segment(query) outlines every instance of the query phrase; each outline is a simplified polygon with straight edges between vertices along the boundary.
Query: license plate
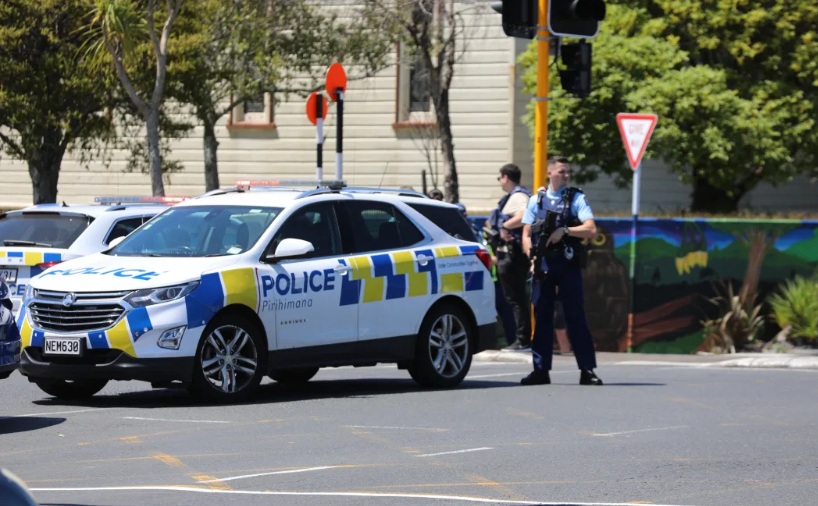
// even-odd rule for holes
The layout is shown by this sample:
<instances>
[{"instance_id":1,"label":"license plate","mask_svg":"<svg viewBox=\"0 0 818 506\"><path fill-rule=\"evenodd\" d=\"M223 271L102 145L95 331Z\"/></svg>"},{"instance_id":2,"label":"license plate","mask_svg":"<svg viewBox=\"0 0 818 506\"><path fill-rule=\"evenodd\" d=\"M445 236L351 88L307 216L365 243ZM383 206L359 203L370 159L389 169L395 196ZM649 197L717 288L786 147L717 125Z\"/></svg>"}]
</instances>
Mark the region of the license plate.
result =
<instances>
[{"instance_id":1,"label":"license plate","mask_svg":"<svg viewBox=\"0 0 818 506\"><path fill-rule=\"evenodd\" d=\"M80 339L72 338L46 338L44 344L44 354L59 355L67 355L80 356L82 352Z\"/></svg>"},{"instance_id":2,"label":"license plate","mask_svg":"<svg viewBox=\"0 0 818 506\"><path fill-rule=\"evenodd\" d=\"M0 278L4 278L7 283L15 283L17 279L17 268L0 268Z\"/></svg>"}]
</instances>

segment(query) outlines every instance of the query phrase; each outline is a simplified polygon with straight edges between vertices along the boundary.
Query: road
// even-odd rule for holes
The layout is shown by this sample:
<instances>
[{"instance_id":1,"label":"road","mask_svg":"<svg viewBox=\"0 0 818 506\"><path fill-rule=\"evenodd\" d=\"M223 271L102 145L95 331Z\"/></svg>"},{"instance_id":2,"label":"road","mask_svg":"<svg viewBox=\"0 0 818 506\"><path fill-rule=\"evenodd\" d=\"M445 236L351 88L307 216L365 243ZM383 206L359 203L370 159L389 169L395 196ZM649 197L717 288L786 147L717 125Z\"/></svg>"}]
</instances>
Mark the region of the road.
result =
<instances>
[{"instance_id":1,"label":"road","mask_svg":"<svg viewBox=\"0 0 818 506\"><path fill-rule=\"evenodd\" d=\"M0 383L0 465L23 478L40 504L97 505L370 505L571 504L761 505L812 504L818 494L818 369L717 368L695 359L651 361L607 353L598 368L604 387L579 386L573 357L556 357L551 386L521 387L517 382L531 367L526 363L476 362L461 388L440 391L422 390L393 366L322 370L309 384L293 389L266 380L255 402L229 406L198 405L182 390L152 390L143 383L112 383L90 401L70 403L51 399L17 373Z\"/></svg>"}]
</instances>

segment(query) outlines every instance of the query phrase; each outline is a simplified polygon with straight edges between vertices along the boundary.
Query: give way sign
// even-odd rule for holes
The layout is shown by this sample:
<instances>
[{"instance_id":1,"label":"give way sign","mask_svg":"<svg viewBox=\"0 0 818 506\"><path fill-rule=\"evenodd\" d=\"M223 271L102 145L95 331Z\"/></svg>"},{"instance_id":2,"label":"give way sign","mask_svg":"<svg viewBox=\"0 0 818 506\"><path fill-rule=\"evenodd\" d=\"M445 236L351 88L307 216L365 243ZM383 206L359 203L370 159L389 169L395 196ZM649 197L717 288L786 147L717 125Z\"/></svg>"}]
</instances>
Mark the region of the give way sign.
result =
<instances>
[{"instance_id":1,"label":"give way sign","mask_svg":"<svg viewBox=\"0 0 818 506\"><path fill-rule=\"evenodd\" d=\"M632 170L637 170L658 120L657 114L618 113L616 117L617 124L619 129Z\"/></svg>"}]
</instances>

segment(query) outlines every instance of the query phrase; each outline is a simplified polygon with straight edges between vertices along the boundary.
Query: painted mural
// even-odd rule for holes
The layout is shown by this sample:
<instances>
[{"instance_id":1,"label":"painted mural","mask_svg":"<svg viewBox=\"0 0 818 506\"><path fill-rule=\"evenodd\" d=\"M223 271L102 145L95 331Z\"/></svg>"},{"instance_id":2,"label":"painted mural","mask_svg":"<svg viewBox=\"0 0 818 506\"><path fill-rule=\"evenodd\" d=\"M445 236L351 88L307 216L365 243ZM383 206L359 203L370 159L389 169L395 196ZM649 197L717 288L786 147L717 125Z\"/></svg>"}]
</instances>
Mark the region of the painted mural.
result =
<instances>
[{"instance_id":1,"label":"painted mural","mask_svg":"<svg viewBox=\"0 0 818 506\"><path fill-rule=\"evenodd\" d=\"M783 281L796 275L811 275L818 267L818 221L705 219L640 219L637 227L635 274L632 284L628 272L631 250L631 220L627 218L597 218L598 236L589 243L588 263L584 275L586 314L599 351L627 351L650 353L690 353L701 349L704 339L701 321L716 316L707 299L716 295L717 284L731 282L735 289L757 294L757 302L761 302ZM626 339L631 290L634 298L634 330L631 342ZM770 338L779 330L773 323L767 323L765 337ZM485 219L475 218L481 224Z\"/></svg>"}]
</instances>

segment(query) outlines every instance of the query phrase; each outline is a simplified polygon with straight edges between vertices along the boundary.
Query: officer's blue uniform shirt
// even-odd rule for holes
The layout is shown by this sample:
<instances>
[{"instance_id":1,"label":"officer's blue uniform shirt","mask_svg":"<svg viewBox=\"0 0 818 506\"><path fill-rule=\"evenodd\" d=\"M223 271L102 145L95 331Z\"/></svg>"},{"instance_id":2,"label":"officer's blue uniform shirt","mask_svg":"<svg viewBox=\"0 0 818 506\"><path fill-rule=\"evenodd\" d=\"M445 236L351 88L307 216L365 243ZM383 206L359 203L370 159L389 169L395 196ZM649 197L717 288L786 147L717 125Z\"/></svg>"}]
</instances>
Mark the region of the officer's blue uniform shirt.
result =
<instances>
[{"instance_id":1,"label":"officer's blue uniform shirt","mask_svg":"<svg viewBox=\"0 0 818 506\"><path fill-rule=\"evenodd\" d=\"M584 222L589 219L595 219L591 208L587 201L584 193L576 193L571 204L571 215L576 216L580 222ZM538 197L536 193L530 199L521 223L530 225L536 222L539 209L538 202ZM553 192L550 186L546 190L545 198L554 201L561 199L568 187L561 188L558 192Z\"/></svg>"}]
</instances>

